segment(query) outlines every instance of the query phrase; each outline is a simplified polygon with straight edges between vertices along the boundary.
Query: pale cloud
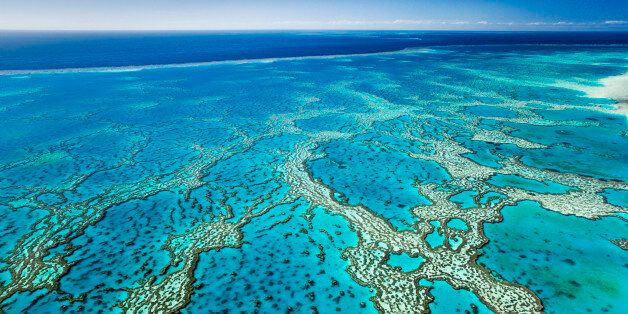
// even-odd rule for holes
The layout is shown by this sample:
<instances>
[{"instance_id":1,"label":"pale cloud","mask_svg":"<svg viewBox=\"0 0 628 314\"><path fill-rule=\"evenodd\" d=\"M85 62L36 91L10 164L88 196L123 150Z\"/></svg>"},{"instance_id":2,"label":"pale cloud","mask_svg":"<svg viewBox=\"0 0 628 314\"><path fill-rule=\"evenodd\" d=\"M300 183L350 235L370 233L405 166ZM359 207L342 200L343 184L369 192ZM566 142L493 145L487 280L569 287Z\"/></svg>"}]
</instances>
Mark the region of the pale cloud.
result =
<instances>
[{"instance_id":1,"label":"pale cloud","mask_svg":"<svg viewBox=\"0 0 628 314\"><path fill-rule=\"evenodd\" d=\"M623 25L628 24L628 21L620 20L607 20L609 21L605 21L604 24L611 25Z\"/></svg>"},{"instance_id":2,"label":"pale cloud","mask_svg":"<svg viewBox=\"0 0 628 314\"><path fill-rule=\"evenodd\" d=\"M601 28L628 25L628 21L618 20L612 20L591 22L553 21L540 21L522 22L516 21L498 22L494 22L483 20L478 21L460 20L423 20L401 19L393 20L343 20L321 21L278 21L273 23L277 25L291 26L329 26L340 27L338 26L350 27L354 26L359 27L399 27L418 28L423 27L427 28L432 27L445 28L448 26L455 28L474 27L479 28L488 27L497 28L501 27L524 28L539 28L543 27L550 28Z\"/></svg>"}]
</instances>

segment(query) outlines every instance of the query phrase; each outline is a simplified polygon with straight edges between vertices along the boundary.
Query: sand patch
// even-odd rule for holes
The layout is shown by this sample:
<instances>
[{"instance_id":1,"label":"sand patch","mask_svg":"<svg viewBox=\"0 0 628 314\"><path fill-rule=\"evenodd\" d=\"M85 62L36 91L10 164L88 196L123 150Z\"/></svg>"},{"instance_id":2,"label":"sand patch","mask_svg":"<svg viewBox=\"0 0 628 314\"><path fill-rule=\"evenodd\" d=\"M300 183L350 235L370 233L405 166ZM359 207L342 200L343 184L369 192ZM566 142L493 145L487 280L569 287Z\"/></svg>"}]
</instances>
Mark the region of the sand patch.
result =
<instances>
[{"instance_id":1,"label":"sand patch","mask_svg":"<svg viewBox=\"0 0 628 314\"><path fill-rule=\"evenodd\" d=\"M628 72L621 75L604 78L599 81L602 86L580 86L580 90L584 91L588 97L595 98L607 98L615 100L617 104L616 112L628 117Z\"/></svg>"}]
</instances>

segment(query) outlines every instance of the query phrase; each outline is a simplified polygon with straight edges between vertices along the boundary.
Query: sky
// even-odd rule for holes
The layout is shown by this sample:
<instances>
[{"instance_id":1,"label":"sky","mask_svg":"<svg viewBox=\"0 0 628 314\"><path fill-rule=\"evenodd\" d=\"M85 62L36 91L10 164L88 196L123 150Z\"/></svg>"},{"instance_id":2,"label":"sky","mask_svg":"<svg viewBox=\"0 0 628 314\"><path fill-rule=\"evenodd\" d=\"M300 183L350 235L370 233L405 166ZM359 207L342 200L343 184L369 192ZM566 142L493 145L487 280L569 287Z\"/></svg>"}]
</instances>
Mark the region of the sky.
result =
<instances>
[{"instance_id":1,"label":"sky","mask_svg":"<svg viewBox=\"0 0 628 314\"><path fill-rule=\"evenodd\" d=\"M628 0L505 0L501 1L479 0L442 0L438 1L408 0L359 1L337 0L178 0L0 0L0 29L9 30L218 30L374 29L419 30L628 30Z\"/></svg>"}]
</instances>

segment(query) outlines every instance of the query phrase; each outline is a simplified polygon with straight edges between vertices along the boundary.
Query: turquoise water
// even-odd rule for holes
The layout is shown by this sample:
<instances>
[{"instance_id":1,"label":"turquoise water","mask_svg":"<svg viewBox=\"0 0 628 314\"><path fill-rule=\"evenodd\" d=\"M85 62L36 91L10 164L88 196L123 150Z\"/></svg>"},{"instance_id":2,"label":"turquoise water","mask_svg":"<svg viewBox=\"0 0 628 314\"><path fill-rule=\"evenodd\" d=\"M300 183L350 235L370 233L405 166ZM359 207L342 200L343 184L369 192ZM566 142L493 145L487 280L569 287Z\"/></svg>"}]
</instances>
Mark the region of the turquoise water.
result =
<instances>
[{"instance_id":1,"label":"turquoise water","mask_svg":"<svg viewBox=\"0 0 628 314\"><path fill-rule=\"evenodd\" d=\"M420 257L421 256L415 257L411 256L406 253L399 254L391 254L388 260L388 264L394 267L399 267L405 272L410 272L416 270L424 262L424 258Z\"/></svg>"},{"instance_id":2,"label":"turquoise water","mask_svg":"<svg viewBox=\"0 0 628 314\"><path fill-rule=\"evenodd\" d=\"M430 224L433 228L433 231L426 236L425 240L431 248L437 248L443 246L444 243L447 238L443 235L442 227L440 221L431 221Z\"/></svg>"},{"instance_id":3,"label":"turquoise water","mask_svg":"<svg viewBox=\"0 0 628 314\"><path fill-rule=\"evenodd\" d=\"M628 147L626 118L613 111L613 100L588 98L577 86L595 86L600 79L626 73L628 50L625 46L450 46L396 52L316 58L312 57L178 67L9 73L0 74L0 254L0 307L5 313L84 312L323 312L477 312L626 313L626 276L626 209Z\"/></svg>"},{"instance_id":4,"label":"turquoise water","mask_svg":"<svg viewBox=\"0 0 628 314\"><path fill-rule=\"evenodd\" d=\"M605 190L601 194L605 197L606 201L617 206L628 207L628 191L624 190L609 189Z\"/></svg>"},{"instance_id":5,"label":"turquoise water","mask_svg":"<svg viewBox=\"0 0 628 314\"><path fill-rule=\"evenodd\" d=\"M548 313L581 312L596 312L625 313L628 309L624 301L628 296L628 289L624 280L628 274L626 264L628 253L608 240L628 237L628 222L609 217L594 221L571 216L565 216L550 212L531 202L525 202L517 206L503 208L504 221L499 224L489 224L485 226L486 236L492 240L482 251L484 255L478 260L489 268L497 272L507 280L526 285L542 299Z\"/></svg>"},{"instance_id":6,"label":"turquoise water","mask_svg":"<svg viewBox=\"0 0 628 314\"><path fill-rule=\"evenodd\" d=\"M447 227L464 231L468 231L468 227L466 223L462 219L454 218L447 222Z\"/></svg>"},{"instance_id":7,"label":"turquoise water","mask_svg":"<svg viewBox=\"0 0 628 314\"><path fill-rule=\"evenodd\" d=\"M450 285L443 281L436 281L432 282L425 280L419 283L424 286L430 287L430 293L435 297L435 302L430 304L430 311L434 313L494 313L488 308L474 295L468 291L463 289L455 289Z\"/></svg>"},{"instance_id":8,"label":"turquoise water","mask_svg":"<svg viewBox=\"0 0 628 314\"><path fill-rule=\"evenodd\" d=\"M477 205L475 202L475 197L479 195L480 194L476 191L472 190L467 190L469 191L463 191L454 195L450 198L451 201L459 204L460 208L465 209L476 207Z\"/></svg>"}]
</instances>

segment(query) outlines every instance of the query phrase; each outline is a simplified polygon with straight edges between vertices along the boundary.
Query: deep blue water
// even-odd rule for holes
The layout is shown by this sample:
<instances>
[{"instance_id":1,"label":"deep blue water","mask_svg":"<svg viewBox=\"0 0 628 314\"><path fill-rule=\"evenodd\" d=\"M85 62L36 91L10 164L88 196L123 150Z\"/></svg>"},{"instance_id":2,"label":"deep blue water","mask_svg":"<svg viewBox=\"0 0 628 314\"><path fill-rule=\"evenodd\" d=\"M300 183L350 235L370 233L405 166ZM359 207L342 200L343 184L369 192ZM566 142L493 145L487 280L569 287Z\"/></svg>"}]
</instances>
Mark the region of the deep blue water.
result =
<instances>
[{"instance_id":1,"label":"deep blue water","mask_svg":"<svg viewBox=\"0 0 628 314\"><path fill-rule=\"evenodd\" d=\"M413 31L397 32L393 31L383 32L356 31L348 32L160 32L54 32L0 31L0 70L19 70L133 66L164 64L174 64L249 59L327 55L368 53L398 50L408 48L449 45L524 44L562 44L566 45L581 44L628 44L628 32L453 32L435 31L425 32Z\"/></svg>"}]
</instances>

